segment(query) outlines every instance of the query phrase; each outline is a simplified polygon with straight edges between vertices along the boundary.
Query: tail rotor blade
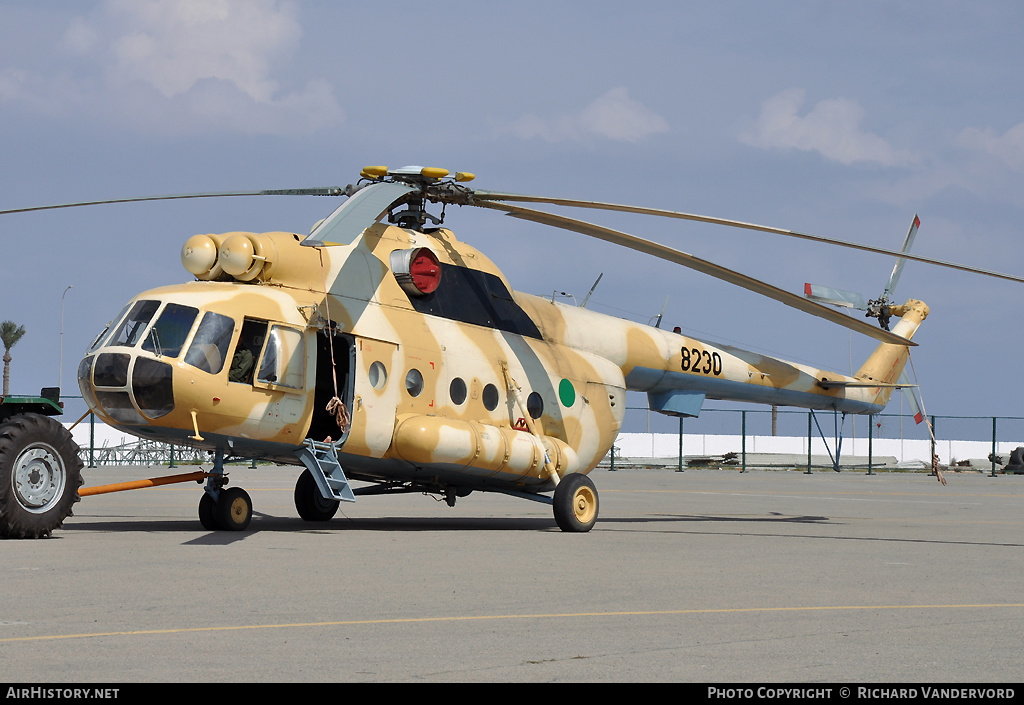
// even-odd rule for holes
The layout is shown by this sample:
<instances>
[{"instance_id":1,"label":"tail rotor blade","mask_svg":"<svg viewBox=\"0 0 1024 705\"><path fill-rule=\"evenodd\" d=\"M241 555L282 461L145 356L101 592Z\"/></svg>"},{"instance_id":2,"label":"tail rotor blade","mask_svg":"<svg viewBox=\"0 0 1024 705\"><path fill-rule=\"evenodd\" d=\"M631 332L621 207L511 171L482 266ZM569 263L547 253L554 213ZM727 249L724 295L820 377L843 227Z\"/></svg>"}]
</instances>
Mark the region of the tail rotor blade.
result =
<instances>
[{"instance_id":1,"label":"tail rotor blade","mask_svg":"<svg viewBox=\"0 0 1024 705\"><path fill-rule=\"evenodd\" d=\"M867 302L862 294L809 283L805 283L804 295L807 298L820 303L833 305L839 307L850 308L867 311Z\"/></svg>"},{"instance_id":2,"label":"tail rotor blade","mask_svg":"<svg viewBox=\"0 0 1024 705\"><path fill-rule=\"evenodd\" d=\"M900 257L897 261L891 274L889 282L885 289L883 296L887 301L892 294L901 275L903 267L906 261L906 257ZM918 231L920 224L920 218L915 214L913 221L900 252L904 254L909 252Z\"/></svg>"},{"instance_id":3,"label":"tail rotor blade","mask_svg":"<svg viewBox=\"0 0 1024 705\"><path fill-rule=\"evenodd\" d=\"M914 415L915 423L919 424L925 419L920 404L914 391L914 386L910 381L905 369L899 376L899 383L903 385L902 390L910 408Z\"/></svg>"}]
</instances>

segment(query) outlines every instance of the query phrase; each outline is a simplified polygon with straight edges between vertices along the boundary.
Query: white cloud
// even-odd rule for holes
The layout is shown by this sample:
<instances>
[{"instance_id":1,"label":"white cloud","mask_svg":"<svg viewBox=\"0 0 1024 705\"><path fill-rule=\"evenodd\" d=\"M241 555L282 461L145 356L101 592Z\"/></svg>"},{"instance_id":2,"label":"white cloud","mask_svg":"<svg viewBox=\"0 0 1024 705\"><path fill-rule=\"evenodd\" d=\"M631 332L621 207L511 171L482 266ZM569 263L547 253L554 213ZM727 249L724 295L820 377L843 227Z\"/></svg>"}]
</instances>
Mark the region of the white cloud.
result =
<instances>
[{"instance_id":1,"label":"white cloud","mask_svg":"<svg viewBox=\"0 0 1024 705\"><path fill-rule=\"evenodd\" d=\"M85 55L94 50L99 40L99 36L94 27L81 17L76 17L71 22L62 39L63 47L72 54Z\"/></svg>"},{"instance_id":2,"label":"white cloud","mask_svg":"<svg viewBox=\"0 0 1024 705\"><path fill-rule=\"evenodd\" d=\"M763 103L761 114L752 130L742 133L739 137L741 142L756 147L816 151L826 158L844 164L859 162L877 163L883 166L901 166L914 162L915 158L907 150L898 150L876 134L862 130L860 124L865 114L863 109L857 102L843 98L822 100L802 118L798 113L804 101L804 90L795 88L777 94Z\"/></svg>"},{"instance_id":3,"label":"white cloud","mask_svg":"<svg viewBox=\"0 0 1024 705\"><path fill-rule=\"evenodd\" d=\"M550 142L598 137L622 142L637 143L654 134L669 132L669 125L665 119L629 96L627 88L621 86L612 89L592 102L579 113L546 119L533 114L523 116L511 125L510 132L523 139L538 137Z\"/></svg>"},{"instance_id":4,"label":"white cloud","mask_svg":"<svg viewBox=\"0 0 1024 705\"><path fill-rule=\"evenodd\" d=\"M962 131L957 140L957 144L964 147L983 151L994 156L1014 170L1024 170L1024 121L1011 128L998 137L991 128L980 130L976 128L968 128Z\"/></svg>"},{"instance_id":5,"label":"white cloud","mask_svg":"<svg viewBox=\"0 0 1024 705\"><path fill-rule=\"evenodd\" d=\"M6 71L0 78L0 100L19 103L40 111L43 105L52 113L72 82L79 101L64 106L78 117L85 113L106 120L115 120L141 131L170 132L240 131L253 134L307 133L342 123L344 114L326 80L313 80L300 87L281 86L273 69L285 63L299 47L302 31L294 5L273 0L106 0L101 11L88 18L75 18L64 33L59 49L75 58L76 69L62 77Z\"/></svg>"},{"instance_id":6,"label":"white cloud","mask_svg":"<svg viewBox=\"0 0 1024 705\"><path fill-rule=\"evenodd\" d=\"M152 84L167 98L186 92L200 80L212 78L231 82L257 102L270 102L279 87L269 76L273 61L289 54L297 47L302 31L292 6L262 0L109 0L106 11L124 26L123 33L112 42L113 63L108 68L110 75L119 81L142 80Z\"/></svg>"},{"instance_id":7,"label":"white cloud","mask_svg":"<svg viewBox=\"0 0 1024 705\"><path fill-rule=\"evenodd\" d=\"M56 117L66 114L69 109L76 110L82 106L83 98L81 87L66 76L59 76L48 79L38 73L14 68L0 70L0 104L7 103L23 106L33 114Z\"/></svg>"}]
</instances>

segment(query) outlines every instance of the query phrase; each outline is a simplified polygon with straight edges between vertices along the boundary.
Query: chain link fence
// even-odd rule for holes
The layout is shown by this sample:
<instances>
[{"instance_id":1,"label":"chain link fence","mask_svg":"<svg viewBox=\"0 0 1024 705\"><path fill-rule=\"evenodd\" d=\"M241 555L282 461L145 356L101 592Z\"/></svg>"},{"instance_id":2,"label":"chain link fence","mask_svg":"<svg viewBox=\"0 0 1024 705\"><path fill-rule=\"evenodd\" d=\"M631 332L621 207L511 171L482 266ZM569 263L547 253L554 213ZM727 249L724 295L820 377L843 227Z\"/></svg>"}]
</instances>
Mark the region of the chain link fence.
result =
<instances>
[{"instance_id":1,"label":"chain link fence","mask_svg":"<svg viewBox=\"0 0 1024 705\"><path fill-rule=\"evenodd\" d=\"M969 469L999 473L1010 463L1012 451L1024 445L1024 417L998 417L931 415L918 422L913 415L896 412L865 416L844 416L832 412L783 409L704 409L698 418L671 418L642 407L629 407L614 452L619 464L674 465L678 467L736 465L742 467L763 467L863 469L869 472L900 470L931 470L933 456L941 468ZM608 457L604 464L612 466L616 458Z\"/></svg>"},{"instance_id":2,"label":"chain link fence","mask_svg":"<svg viewBox=\"0 0 1024 705\"><path fill-rule=\"evenodd\" d=\"M106 465L134 465L145 466L164 465L172 467L210 462L208 452L186 446L175 446L139 438L112 428L98 421L89 411L82 397L61 396L64 407L63 423L71 428L71 432L80 449L79 454L86 467L94 467Z\"/></svg>"},{"instance_id":3,"label":"chain link fence","mask_svg":"<svg viewBox=\"0 0 1024 705\"><path fill-rule=\"evenodd\" d=\"M839 468L878 471L930 469L933 453L943 468L964 468L999 473L1009 462L1012 451L1024 445L1024 417L994 417L933 415L918 424L911 414L896 412L843 418L831 412L765 408L737 409L704 409L698 418L679 419L653 412L645 407L628 406L623 429L603 466L650 465L685 467L707 466L835 468L837 454ZM64 397L64 422L69 425L78 422L72 431L86 465L173 465L209 462L207 452L183 446L172 446L136 438L95 421L81 397ZM934 444L928 425L934 429Z\"/></svg>"}]
</instances>

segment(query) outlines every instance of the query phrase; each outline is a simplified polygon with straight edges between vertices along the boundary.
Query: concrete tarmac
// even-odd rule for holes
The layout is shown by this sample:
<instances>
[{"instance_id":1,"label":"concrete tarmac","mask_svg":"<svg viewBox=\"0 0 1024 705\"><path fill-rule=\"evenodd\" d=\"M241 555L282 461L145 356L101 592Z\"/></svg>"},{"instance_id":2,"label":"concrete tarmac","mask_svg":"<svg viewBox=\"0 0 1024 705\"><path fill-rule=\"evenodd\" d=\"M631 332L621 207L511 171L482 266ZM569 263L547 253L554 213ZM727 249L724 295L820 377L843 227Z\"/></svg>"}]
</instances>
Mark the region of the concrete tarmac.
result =
<instances>
[{"instance_id":1,"label":"concrete tarmac","mask_svg":"<svg viewBox=\"0 0 1024 705\"><path fill-rule=\"evenodd\" d=\"M483 682L1006 683L1020 680L1020 641L1024 619L1024 477L947 473L946 487L924 474L690 470L594 471L601 503L597 526L588 534L562 534L545 505L499 495L473 493L452 507L420 494L359 498L326 524L305 523L295 512L291 492L300 468L231 466L231 484L247 488L256 510L248 530L236 533L203 531L196 516L201 489L194 483L87 497L50 540L0 542L0 683L300 682ZM186 472L189 468L104 467L85 471L88 486Z\"/></svg>"}]
</instances>

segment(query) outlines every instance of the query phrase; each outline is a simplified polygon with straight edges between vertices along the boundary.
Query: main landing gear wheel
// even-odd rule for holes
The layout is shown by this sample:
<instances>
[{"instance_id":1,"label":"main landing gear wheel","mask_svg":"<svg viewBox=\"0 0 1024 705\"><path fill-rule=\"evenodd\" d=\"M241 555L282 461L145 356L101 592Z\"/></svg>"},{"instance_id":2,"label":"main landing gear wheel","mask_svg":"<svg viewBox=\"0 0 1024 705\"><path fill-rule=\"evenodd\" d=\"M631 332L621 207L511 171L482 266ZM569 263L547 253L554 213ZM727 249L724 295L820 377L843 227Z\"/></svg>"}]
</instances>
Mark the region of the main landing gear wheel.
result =
<instances>
[{"instance_id":1,"label":"main landing gear wheel","mask_svg":"<svg viewBox=\"0 0 1024 705\"><path fill-rule=\"evenodd\" d=\"M562 478L555 490L553 498L553 509L556 522L563 532L587 532L593 527L597 519L599 506L597 490L593 482L585 474L571 473Z\"/></svg>"},{"instance_id":2,"label":"main landing gear wheel","mask_svg":"<svg viewBox=\"0 0 1024 705\"><path fill-rule=\"evenodd\" d=\"M82 483L81 471L83 464L78 455L78 448L69 432L57 421L47 416L31 413L26 413L12 417L0 426L0 538L38 538L51 535L52 530L61 526L64 519L72 515L72 505L80 500L78 490Z\"/></svg>"},{"instance_id":3,"label":"main landing gear wheel","mask_svg":"<svg viewBox=\"0 0 1024 705\"><path fill-rule=\"evenodd\" d=\"M328 521L334 517L340 505L340 501L324 499L312 475L309 470L304 470L297 480L294 492L294 498L295 506L301 518L307 521Z\"/></svg>"},{"instance_id":4,"label":"main landing gear wheel","mask_svg":"<svg viewBox=\"0 0 1024 705\"><path fill-rule=\"evenodd\" d=\"M252 506L250 497L243 489L236 487L220 490L218 499L214 500L210 493L204 492L199 504L198 512L201 525L209 531L221 530L242 531L249 525L252 515Z\"/></svg>"}]
</instances>

